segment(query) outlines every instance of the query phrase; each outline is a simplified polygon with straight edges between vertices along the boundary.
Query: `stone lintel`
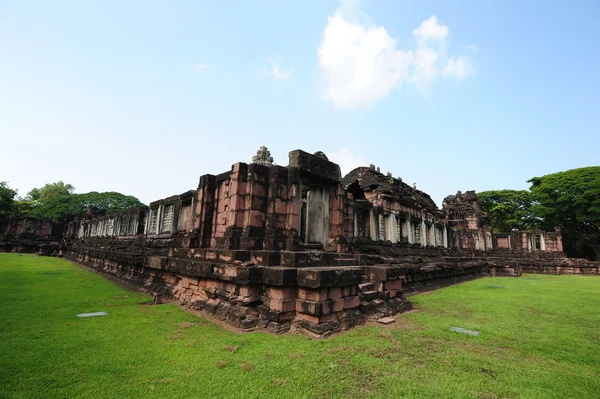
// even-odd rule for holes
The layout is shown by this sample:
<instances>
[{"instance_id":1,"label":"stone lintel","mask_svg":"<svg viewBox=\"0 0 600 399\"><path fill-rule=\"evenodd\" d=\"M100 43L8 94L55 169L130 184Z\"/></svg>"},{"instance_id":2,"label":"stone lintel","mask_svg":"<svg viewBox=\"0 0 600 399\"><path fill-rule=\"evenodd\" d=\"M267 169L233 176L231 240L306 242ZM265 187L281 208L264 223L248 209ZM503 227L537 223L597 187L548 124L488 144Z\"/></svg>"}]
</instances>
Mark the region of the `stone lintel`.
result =
<instances>
[{"instance_id":1,"label":"stone lintel","mask_svg":"<svg viewBox=\"0 0 600 399\"><path fill-rule=\"evenodd\" d=\"M294 150L289 153L289 168L297 168L300 170L330 181L337 182L341 181L341 174L340 167L334 163L319 157L300 150Z\"/></svg>"}]
</instances>

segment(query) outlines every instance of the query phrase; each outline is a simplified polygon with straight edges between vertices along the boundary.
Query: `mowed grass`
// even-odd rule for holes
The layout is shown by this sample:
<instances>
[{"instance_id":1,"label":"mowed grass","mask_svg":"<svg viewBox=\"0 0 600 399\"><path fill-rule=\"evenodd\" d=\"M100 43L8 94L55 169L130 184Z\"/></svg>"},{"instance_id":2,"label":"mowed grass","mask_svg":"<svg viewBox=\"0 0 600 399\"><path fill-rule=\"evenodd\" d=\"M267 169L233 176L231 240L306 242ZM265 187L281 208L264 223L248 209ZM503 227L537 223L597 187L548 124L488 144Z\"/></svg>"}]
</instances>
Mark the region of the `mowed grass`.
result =
<instances>
[{"instance_id":1,"label":"mowed grass","mask_svg":"<svg viewBox=\"0 0 600 399\"><path fill-rule=\"evenodd\" d=\"M0 397L19 398L378 398L386 397L461 398L521 398L600 398L600 277L531 275L520 278L485 278L411 298L418 310L398 316L395 326L367 325L325 340L312 340L300 335L274 336L264 332L238 333L230 331L170 304L148 306L149 296L122 289L104 278L61 259L12 254L0 254ZM478 337L447 331L452 325L481 332ZM76 313L106 311L108 316L78 319Z\"/></svg>"}]
</instances>

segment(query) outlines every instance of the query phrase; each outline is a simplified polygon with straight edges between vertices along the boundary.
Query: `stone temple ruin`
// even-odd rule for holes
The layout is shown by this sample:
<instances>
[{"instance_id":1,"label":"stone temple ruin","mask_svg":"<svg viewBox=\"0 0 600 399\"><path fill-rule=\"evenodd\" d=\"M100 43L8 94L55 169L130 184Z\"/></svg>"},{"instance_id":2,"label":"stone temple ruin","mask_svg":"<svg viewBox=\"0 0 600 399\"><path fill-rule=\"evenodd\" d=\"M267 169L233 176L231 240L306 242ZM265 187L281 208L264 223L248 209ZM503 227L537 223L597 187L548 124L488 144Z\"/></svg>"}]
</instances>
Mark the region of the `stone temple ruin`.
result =
<instances>
[{"instance_id":1,"label":"stone temple ruin","mask_svg":"<svg viewBox=\"0 0 600 399\"><path fill-rule=\"evenodd\" d=\"M598 273L598 264L575 262L564 257L560 232L511 232L494 235L474 192L458 193L445 199L441 211L426 193L367 167L358 167L342 178L339 167L320 152L312 154L299 150L289 152L289 166L276 166L266 148L261 148L250 164L239 162L223 174L201 176L197 189L150 203L148 207L135 208L115 214L78 220L61 225L38 221L40 234L22 235L24 227L33 221L17 220L10 222L0 249L26 251L35 246L44 254L57 253L76 262L133 284L154 294L156 299L175 299L188 308L201 310L242 330L263 328L276 333L294 330L315 336L322 336L411 309L408 295L483 276L520 276L522 271L560 272L561 268L575 272Z\"/></svg>"}]
</instances>

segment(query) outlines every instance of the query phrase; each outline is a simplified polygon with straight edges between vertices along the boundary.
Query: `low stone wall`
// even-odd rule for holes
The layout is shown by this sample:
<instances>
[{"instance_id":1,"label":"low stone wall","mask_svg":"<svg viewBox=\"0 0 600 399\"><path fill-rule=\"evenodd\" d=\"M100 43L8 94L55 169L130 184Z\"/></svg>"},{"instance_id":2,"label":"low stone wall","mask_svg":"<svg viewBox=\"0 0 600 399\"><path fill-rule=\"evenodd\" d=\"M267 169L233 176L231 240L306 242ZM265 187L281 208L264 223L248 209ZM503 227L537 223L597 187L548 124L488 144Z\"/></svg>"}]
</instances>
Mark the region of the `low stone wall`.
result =
<instances>
[{"instance_id":1,"label":"low stone wall","mask_svg":"<svg viewBox=\"0 0 600 399\"><path fill-rule=\"evenodd\" d=\"M53 239L29 238L2 237L0 240L0 252L36 253L40 255L49 256L59 256L61 251L61 247L58 241Z\"/></svg>"},{"instance_id":2,"label":"low stone wall","mask_svg":"<svg viewBox=\"0 0 600 399\"><path fill-rule=\"evenodd\" d=\"M402 276L388 266L375 266L366 268L379 277L376 282L363 284L364 267L314 267L256 266L249 262L234 264L217 263L204 260L190 260L92 249L80 251L67 251L64 256L75 262L132 284L154 294L177 299L182 305L205 312L238 328L245 330L260 328L276 333L297 329L310 335L322 336L341 331L363 323L369 318L377 318L396 314L411 308L411 304L402 294Z\"/></svg>"},{"instance_id":3,"label":"low stone wall","mask_svg":"<svg viewBox=\"0 0 600 399\"><path fill-rule=\"evenodd\" d=\"M311 336L324 336L351 328L366 321L394 315L413 308L405 294L413 294L489 275L520 275L518 268L499 266L482 259L454 258L441 262L423 262L420 258L404 264L367 264L374 259L363 255L283 251L260 251L197 249L170 249L167 256L115 250L119 246L132 250L131 243L94 242L76 244L63 254L68 259L162 297L177 299L181 305L204 312L237 328L248 330L262 328L274 333L298 330Z\"/></svg>"},{"instance_id":4,"label":"low stone wall","mask_svg":"<svg viewBox=\"0 0 600 399\"><path fill-rule=\"evenodd\" d=\"M545 274L566 275L600 275L600 262L593 262L583 259L563 258L565 259L553 260L524 260L520 262L523 273Z\"/></svg>"}]
</instances>

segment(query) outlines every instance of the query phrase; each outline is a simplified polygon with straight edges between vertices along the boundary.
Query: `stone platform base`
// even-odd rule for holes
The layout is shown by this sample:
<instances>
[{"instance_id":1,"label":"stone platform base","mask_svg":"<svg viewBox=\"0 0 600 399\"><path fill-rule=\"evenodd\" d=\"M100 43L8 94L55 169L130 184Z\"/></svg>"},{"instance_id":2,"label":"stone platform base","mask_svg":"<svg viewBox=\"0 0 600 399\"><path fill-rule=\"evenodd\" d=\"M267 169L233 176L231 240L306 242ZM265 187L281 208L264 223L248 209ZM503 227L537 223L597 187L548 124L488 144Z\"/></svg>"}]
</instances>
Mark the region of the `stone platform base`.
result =
<instances>
[{"instance_id":1,"label":"stone platform base","mask_svg":"<svg viewBox=\"0 0 600 399\"><path fill-rule=\"evenodd\" d=\"M232 257L229 263L222 263L227 257L228 251L196 260L169 256L153 256L80 246L64 252L66 258L153 294L158 299L175 299L183 306L202 311L239 329L248 331L261 328L273 333L281 333L294 330L316 337L327 336L382 317L394 315L412 309L411 304L404 292L413 294L480 277L492 275L521 275L514 267L501 267L484 260L474 260L470 258L449 258L441 262L398 264L380 264L357 266L326 266L304 267L256 265L248 261L241 262ZM300 259L307 255L300 253L289 255Z\"/></svg>"}]
</instances>

